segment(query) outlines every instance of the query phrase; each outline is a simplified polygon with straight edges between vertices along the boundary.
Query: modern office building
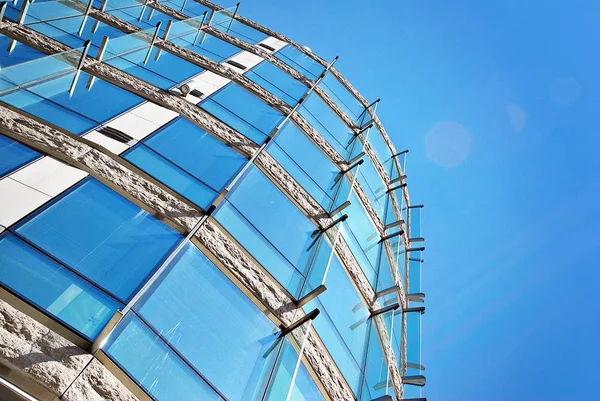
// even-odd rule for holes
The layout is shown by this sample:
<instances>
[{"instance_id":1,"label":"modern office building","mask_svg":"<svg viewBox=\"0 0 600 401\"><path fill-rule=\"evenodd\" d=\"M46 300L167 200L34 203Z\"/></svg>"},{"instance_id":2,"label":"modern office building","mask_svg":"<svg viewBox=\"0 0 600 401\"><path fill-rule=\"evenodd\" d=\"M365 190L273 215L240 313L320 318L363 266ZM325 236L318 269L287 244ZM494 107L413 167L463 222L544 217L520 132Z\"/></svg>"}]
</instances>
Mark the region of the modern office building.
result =
<instances>
[{"instance_id":1,"label":"modern office building","mask_svg":"<svg viewBox=\"0 0 600 401\"><path fill-rule=\"evenodd\" d=\"M424 311L420 276L423 246L420 228L421 206L410 203L406 182L406 152L394 146L376 114L378 102L365 100L335 67L335 60L325 60L288 38L242 16L238 6L226 9L204 0L138 0L42 1L17 0L1 4L0 54L0 400L96 400L359 401L421 399L425 379L420 354L421 315Z\"/></svg>"}]
</instances>

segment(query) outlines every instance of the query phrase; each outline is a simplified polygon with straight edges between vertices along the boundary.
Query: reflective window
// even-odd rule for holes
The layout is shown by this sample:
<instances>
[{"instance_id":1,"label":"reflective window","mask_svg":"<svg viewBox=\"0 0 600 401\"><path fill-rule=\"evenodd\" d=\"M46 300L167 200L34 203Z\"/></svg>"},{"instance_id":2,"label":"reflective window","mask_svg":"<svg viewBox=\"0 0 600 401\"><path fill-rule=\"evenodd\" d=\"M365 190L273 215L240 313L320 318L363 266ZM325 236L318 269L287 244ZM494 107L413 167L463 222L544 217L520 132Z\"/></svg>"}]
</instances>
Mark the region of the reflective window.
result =
<instances>
[{"instance_id":1,"label":"reflective window","mask_svg":"<svg viewBox=\"0 0 600 401\"><path fill-rule=\"evenodd\" d=\"M366 155L362 158L363 162L358 171L358 181L366 194L380 219L383 221L385 216L385 210L387 194L386 193L387 188L378 172L374 166L369 156Z\"/></svg>"},{"instance_id":2,"label":"reflective window","mask_svg":"<svg viewBox=\"0 0 600 401\"><path fill-rule=\"evenodd\" d=\"M251 399L264 371L272 365L276 352L266 354L279 336L277 327L226 277L193 245L188 243L173 262L156 287L136 307L142 317L155 328L159 335L175 348L210 382L231 401L243 401Z\"/></svg>"},{"instance_id":3,"label":"reflective window","mask_svg":"<svg viewBox=\"0 0 600 401\"><path fill-rule=\"evenodd\" d=\"M378 334L377 323L384 329L385 334L390 340L390 334L393 311L374 317L369 321L369 332L368 349L366 353L363 370L364 372L363 384L359 400L362 401L370 401L393 393L393 387L388 372L388 364L383 351L381 341Z\"/></svg>"},{"instance_id":4,"label":"reflective window","mask_svg":"<svg viewBox=\"0 0 600 401\"><path fill-rule=\"evenodd\" d=\"M312 241L310 235L316 228L298 208L265 176L256 168L251 168L215 214L215 219L285 287L293 294L297 294L310 260L311 253L308 248Z\"/></svg>"},{"instance_id":5,"label":"reflective window","mask_svg":"<svg viewBox=\"0 0 600 401\"><path fill-rule=\"evenodd\" d=\"M328 289L317 298L305 306L305 310L311 310L317 307L321 310L321 314L313 323L316 330L343 375L355 394L359 394L361 382L361 368L367 344L369 311L339 261L335 257L330 267L326 284Z\"/></svg>"},{"instance_id":6,"label":"reflective window","mask_svg":"<svg viewBox=\"0 0 600 401\"><path fill-rule=\"evenodd\" d=\"M94 339L104 327L117 309L123 306L118 302L76 275L69 270L10 233L5 232L0 237L0 282L21 297L26 299L47 313L68 325L89 339Z\"/></svg>"},{"instance_id":7,"label":"reflective window","mask_svg":"<svg viewBox=\"0 0 600 401\"><path fill-rule=\"evenodd\" d=\"M165 184L200 206L206 208L245 162L244 157L187 120L180 117L168 124L126 153L124 157Z\"/></svg>"},{"instance_id":8,"label":"reflective window","mask_svg":"<svg viewBox=\"0 0 600 401\"><path fill-rule=\"evenodd\" d=\"M268 61L263 61L251 70L245 73L245 76L265 89L275 96L284 101L290 106L294 107L298 101L307 91L308 87L283 71Z\"/></svg>"},{"instance_id":9,"label":"reflective window","mask_svg":"<svg viewBox=\"0 0 600 401\"><path fill-rule=\"evenodd\" d=\"M392 156L391 150L387 144L384 140L382 134L374 124L369 131L368 143L369 142L381 164L385 166Z\"/></svg>"},{"instance_id":10,"label":"reflective window","mask_svg":"<svg viewBox=\"0 0 600 401\"><path fill-rule=\"evenodd\" d=\"M335 101L338 106L342 108L347 115L355 121L358 121L358 117L362 115L365 108L359 100L332 74L326 74L321 83L320 87Z\"/></svg>"},{"instance_id":11,"label":"reflective window","mask_svg":"<svg viewBox=\"0 0 600 401\"><path fill-rule=\"evenodd\" d=\"M168 40L176 44L181 47L207 57L219 63L232 56L242 51L241 49L229 43L203 32L199 32L198 28L203 21L203 17L197 17L190 20L185 20L174 23L171 28L168 38ZM199 6L194 0L189 2Z\"/></svg>"},{"instance_id":12,"label":"reflective window","mask_svg":"<svg viewBox=\"0 0 600 401\"><path fill-rule=\"evenodd\" d=\"M313 92L303 103L303 105L298 111L328 142L342 157L347 158L350 153L351 146L350 146L353 133L333 111L330 107L326 105L320 97Z\"/></svg>"},{"instance_id":13,"label":"reflective window","mask_svg":"<svg viewBox=\"0 0 600 401\"><path fill-rule=\"evenodd\" d=\"M324 207L328 211L336 192L336 179L340 171L320 149L294 124L288 122L266 149L294 179L316 200Z\"/></svg>"},{"instance_id":14,"label":"reflective window","mask_svg":"<svg viewBox=\"0 0 600 401\"><path fill-rule=\"evenodd\" d=\"M231 17L234 11L233 7L229 9L215 12L210 25L219 30L250 44L254 44L267 38L267 35L237 20L232 20Z\"/></svg>"},{"instance_id":15,"label":"reflective window","mask_svg":"<svg viewBox=\"0 0 600 401\"><path fill-rule=\"evenodd\" d=\"M7 137L0 135L0 177L4 176L26 164L41 156L39 153Z\"/></svg>"},{"instance_id":16,"label":"reflective window","mask_svg":"<svg viewBox=\"0 0 600 401\"><path fill-rule=\"evenodd\" d=\"M202 381L188 365L181 359L152 331L137 317L131 311L116 328L110 337L105 347L107 354L147 392L155 399L159 401L198 400L219 401L223 400L209 386L206 382Z\"/></svg>"},{"instance_id":17,"label":"reflective window","mask_svg":"<svg viewBox=\"0 0 600 401\"><path fill-rule=\"evenodd\" d=\"M52 255L79 273L126 302L140 285L151 273L163 258L180 239L182 236L152 216L94 179L88 178L67 193L35 213L16 228L16 232Z\"/></svg>"},{"instance_id":18,"label":"reflective window","mask_svg":"<svg viewBox=\"0 0 600 401\"><path fill-rule=\"evenodd\" d=\"M356 195L352 193L350 199L351 204L344 212L348 214L349 218L341 225L341 233L352 252L372 286L376 289L376 274L378 266L377 264L380 248L379 244L380 236Z\"/></svg>"},{"instance_id":19,"label":"reflective window","mask_svg":"<svg viewBox=\"0 0 600 401\"><path fill-rule=\"evenodd\" d=\"M234 83L230 83L222 89L201 103L200 107L213 115L222 121L258 144L262 143L264 140L283 117L283 115L240 86Z\"/></svg>"},{"instance_id":20,"label":"reflective window","mask_svg":"<svg viewBox=\"0 0 600 401\"><path fill-rule=\"evenodd\" d=\"M163 0L158 3L179 11L191 17L197 16L201 15L206 12L207 16L207 22L212 9L202 5L195 1L183 0Z\"/></svg>"},{"instance_id":21,"label":"reflective window","mask_svg":"<svg viewBox=\"0 0 600 401\"><path fill-rule=\"evenodd\" d=\"M91 77L82 71L73 94L68 94L75 75L75 68L67 60L77 59L81 54L80 48L50 56L39 57L24 63L12 65L0 71L0 101L11 105L59 127L76 134L84 133L143 101L140 97L98 78L90 89L85 86ZM4 48L0 50L0 65L10 64L11 55Z\"/></svg>"},{"instance_id":22,"label":"reflective window","mask_svg":"<svg viewBox=\"0 0 600 401\"><path fill-rule=\"evenodd\" d=\"M293 68L307 76L308 78L315 79L321 74L325 67L320 64L291 45L287 45L275 54L275 56Z\"/></svg>"}]
</instances>

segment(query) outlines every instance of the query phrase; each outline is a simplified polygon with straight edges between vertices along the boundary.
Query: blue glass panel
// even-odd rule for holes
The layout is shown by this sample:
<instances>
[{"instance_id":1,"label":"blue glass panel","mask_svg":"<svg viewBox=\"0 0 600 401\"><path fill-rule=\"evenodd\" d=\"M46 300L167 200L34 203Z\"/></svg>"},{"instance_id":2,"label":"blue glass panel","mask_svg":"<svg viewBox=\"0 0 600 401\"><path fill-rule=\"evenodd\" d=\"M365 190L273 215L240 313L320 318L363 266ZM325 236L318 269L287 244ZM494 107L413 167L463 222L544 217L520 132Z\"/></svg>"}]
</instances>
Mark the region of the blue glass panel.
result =
<instances>
[{"instance_id":1,"label":"blue glass panel","mask_svg":"<svg viewBox=\"0 0 600 401\"><path fill-rule=\"evenodd\" d=\"M274 142L301 167L306 174L318 185L320 189L324 192L331 198L334 192L335 180L339 173L339 169L301 130L293 124L289 123L277 134Z\"/></svg>"},{"instance_id":2,"label":"blue glass panel","mask_svg":"<svg viewBox=\"0 0 600 401\"><path fill-rule=\"evenodd\" d=\"M268 61L263 61L251 70L245 73L246 77L259 85L288 104L293 107L298 101L307 91L308 87L283 71Z\"/></svg>"},{"instance_id":3,"label":"blue glass panel","mask_svg":"<svg viewBox=\"0 0 600 401\"><path fill-rule=\"evenodd\" d=\"M30 47L19 42L17 42L13 51L9 54L6 50L11 40L11 39L4 35L0 35L0 67L3 68L40 58L46 55Z\"/></svg>"},{"instance_id":4,"label":"blue glass panel","mask_svg":"<svg viewBox=\"0 0 600 401\"><path fill-rule=\"evenodd\" d=\"M198 400L217 401L223 400L157 336L138 318L133 313L129 313L117 327L104 348L109 356L119 365L144 389L156 400L163 401Z\"/></svg>"},{"instance_id":5,"label":"blue glass panel","mask_svg":"<svg viewBox=\"0 0 600 401\"><path fill-rule=\"evenodd\" d=\"M213 217L223 226L223 228L227 231L284 287L293 295L297 294L304 278L303 272L296 269L294 265L284 257L268 239L264 236L242 215L228 202L223 202Z\"/></svg>"},{"instance_id":6,"label":"blue glass panel","mask_svg":"<svg viewBox=\"0 0 600 401\"><path fill-rule=\"evenodd\" d=\"M367 154L362 158L363 162L359 169L359 171L357 179L368 197L377 214L382 221L384 220L385 207L387 194L386 193L387 188L378 172L375 168L369 156Z\"/></svg>"},{"instance_id":7,"label":"blue glass panel","mask_svg":"<svg viewBox=\"0 0 600 401\"><path fill-rule=\"evenodd\" d=\"M95 338L103 328L114 313L122 305L43 254L11 234L5 233L0 236L0 282L48 313L62 321L90 339Z\"/></svg>"},{"instance_id":8,"label":"blue glass panel","mask_svg":"<svg viewBox=\"0 0 600 401\"><path fill-rule=\"evenodd\" d=\"M293 68L297 70L312 79L317 78L325 68L320 64L294 47L290 45L285 46L274 55Z\"/></svg>"},{"instance_id":9,"label":"blue glass panel","mask_svg":"<svg viewBox=\"0 0 600 401\"><path fill-rule=\"evenodd\" d=\"M265 401L286 401L294 373L298 360L298 354L291 343L286 341L282 347L280 358L273 374L273 379L267 396ZM291 390L290 401L325 401L317 386L310 376L305 366L301 363Z\"/></svg>"},{"instance_id":10,"label":"blue glass panel","mask_svg":"<svg viewBox=\"0 0 600 401\"><path fill-rule=\"evenodd\" d=\"M318 306L322 313L313 323L317 332L353 391L358 395L360 387L361 370L360 365L363 360L367 345L368 323L369 312L338 259L334 258L331 264L326 283L332 283L325 292L305 306L305 310L311 310Z\"/></svg>"},{"instance_id":11,"label":"blue glass panel","mask_svg":"<svg viewBox=\"0 0 600 401\"><path fill-rule=\"evenodd\" d=\"M231 11L226 11L216 12L212 20L211 25L215 28L230 35L246 42L250 44L254 44L265 39L267 35L241 22L231 19Z\"/></svg>"},{"instance_id":12,"label":"blue glass panel","mask_svg":"<svg viewBox=\"0 0 600 401\"><path fill-rule=\"evenodd\" d=\"M373 149L377 157L383 166L384 164L389 161L392 156L392 153L386 142L385 142L381 133L375 125L369 130L368 141ZM390 178L396 178L395 176Z\"/></svg>"},{"instance_id":13,"label":"blue glass panel","mask_svg":"<svg viewBox=\"0 0 600 401\"><path fill-rule=\"evenodd\" d=\"M200 107L212 114L219 119L257 143L262 143L264 139L272 130L283 117L283 115L262 101L245 89L234 83L230 83L225 87L200 104Z\"/></svg>"},{"instance_id":14,"label":"blue glass panel","mask_svg":"<svg viewBox=\"0 0 600 401\"><path fill-rule=\"evenodd\" d=\"M276 351L264 356L279 336L276 326L225 276L193 245L187 243L153 290L136 308L144 319L150 324L218 389L231 401L249 400L263 381L265 367L272 365Z\"/></svg>"},{"instance_id":15,"label":"blue glass panel","mask_svg":"<svg viewBox=\"0 0 600 401\"><path fill-rule=\"evenodd\" d=\"M153 151L142 145L140 145L129 151L124 157L125 158L175 191L179 193L199 206L205 209L209 206L216 197L217 193L197 179Z\"/></svg>"},{"instance_id":16,"label":"blue glass panel","mask_svg":"<svg viewBox=\"0 0 600 401\"><path fill-rule=\"evenodd\" d=\"M356 121L359 115L363 114L365 108L355 96L341 84L335 76L329 73L323 79L320 86L336 103L349 117Z\"/></svg>"},{"instance_id":17,"label":"blue glass panel","mask_svg":"<svg viewBox=\"0 0 600 401\"><path fill-rule=\"evenodd\" d=\"M2 135L0 135L0 177L5 175L28 163L40 156L39 153L13 140Z\"/></svg>"},{"instance_id":18,"label":"blue glass panel","mask_svg":"<svg viewBox=\"0 0 600 401\"><path fill-rule=\"evenodd\" d=\"M353 137L353 133L333 111L329 106L327 106L319 96L313 93L307 99L299 109L300 114L317 130L342 157L347 158L350 153L351 146L349 146Z\"/></svg>"},{"instance_id":19,"label":"blue glass panel","mask_svg":"<svg viewBox=\"0 0 600 401\"><path fill-rule=\"evenodd\" d=\"M295 266L304 266L311 253L306 251L308 246L312 241L310 235L316 228L301 211L268 179L256 168L252 168L229 196L229 200L236 208L244 216Z\"/></svg>"},{"instance_id":20,"label":"blue glass panel","mask_svg":"<svg viewBox=\"0 0 600 401\"><path fill-rule=\"evenodd\" d=\"M177 0L169 0L167 1L160 1L160 3L166 6L177 10L191 17L200 15L206 12L207 14L207 20L212 10L209 8L200 4L195 1Z\"/></svg>"},{"instance_id":21,"label":"blue glass panel","mask_svg":"<svg viewBox=\"0 0 600 401\"><path fill-rule=\"evenodd\" d=\"M168 40L184 48L207 57L217 62L221 62L237 53L241 52L241 49L236 46L217 38L203 32L201 33L198 32L198 26L202 21L203 17L197 17L190 20L186 20L180 21L172 25Z\"/></svg>"},{"instance_id":22,"label":"blue glass panel","mask_svg":"<svg viewBox=\"0 0 600 401\"><path fill-rule=\"evenodd\" d=\"M86 179L67 194L39 211L16 228L17 232L122 300L126 301L182 236L138 207L94 179Z\"/></svg>"},{"instance_id":23,"label":"blue glass panel","mask_svg":"<svg viewBox=\"0 0 600 401\"><path fill-rule=\"evenodd\" d=\"M363 370L364 372L363 386L360 397L360 401L370 401L389 394L393 392L391 381L388 374L388 368L387 361L384 355L378 333L375 320L377 319L379 324L387 329L386 333L388 340L391 327L391 322L393 310L382 315L377 316L370 321L369 326L369 343Z\"/></svg>"},{"instance_id":24,"label":"blue glass panel","mask_svg":"<svg viewBox=\"0 0 600 401\"><path fill-rule=\"evenodd\" d=\"M205 183L217 191L221 190L231 178L244 164L246 159L241 155L184 118L178 118L145 140L145 144L152 149Z\"/></svg>"}]
</instances>

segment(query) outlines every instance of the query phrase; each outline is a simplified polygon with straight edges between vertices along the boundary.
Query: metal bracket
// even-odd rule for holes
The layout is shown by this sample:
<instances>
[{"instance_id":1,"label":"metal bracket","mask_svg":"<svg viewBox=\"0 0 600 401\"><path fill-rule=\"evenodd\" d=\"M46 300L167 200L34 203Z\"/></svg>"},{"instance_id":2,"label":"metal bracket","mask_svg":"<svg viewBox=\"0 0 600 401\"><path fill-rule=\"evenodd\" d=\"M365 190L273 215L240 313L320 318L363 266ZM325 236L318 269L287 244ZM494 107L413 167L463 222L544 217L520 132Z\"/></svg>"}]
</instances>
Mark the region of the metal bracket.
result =
<instances>
[{"instance_id":1,"label":"metal bracket","mask_svg":"<svg viewBox=\"0 0 600 401\"><path fill-rule=\"evenodd\" d=\"M425 206L422 204L418 205L414 205L408 206L408 209L417 208L422 208Z\"/></svg>"},{"instance_id":2,"label":"metal bracket","mask_svg":"<svg viewBox=\"0 0 600 401\"><path fill-rule=\"evenodd\" d=\"M398 401L427 401L427 398L411 398L409 399L403 398Z\"/></svg>"},{"instance_id":3,"label":"metal bracket","mask_svg":"<svg viewBox=\"0 0 600 401\"><path fill-rule=\"evenodd\" d=\"M384 227L386 230L392 228L403 225L405 223L403 219L401 219L399 220L388 224Z\"/></svg>"},{"instance_id":4,"label":"metal bracket","mask_svg":"<svg viewBox=\"0 0 600 401\"><path fill-rule=\"evenodd\" d=\"M391 157L394 158L395 158L401 155L408 153L410 151L407 149L403 151L395 154Z\"/></svg>"},{"instance_id":5,"label":"metal bracket","mask_svg":"<svg viewBox=\"0 0 600 401\"><path fill-rule=\"evenodd\" d=\"M84 48L82 53L74 76L69 91L69 96L72 96L74 92L77 82L78 81L83 64L87 56L87 54L91 45L91 40L87 40L84 45Z\"/></svg>"},{"instance_id":6,"label":"metal bracket","mask_svg":"<svg viewBox=\"0 0 600 401\"><path fill-rule=\"evenodd\" d=\"M6 2L1 2L0 5L0 20L1 22L4 18L5 13L7 6L8 3Z\"/></svg>"},{"instance_id":7,"label":"metal bracket","mask_svg":"<svg viewBox=\"0 0 600 401\"><path fill-rule=\"evenodd\" d=\"M336 215L351 205L351 202L348 200L346 201L336 208L329 212L329 216L332 217Z\"/></svg>"},{"instance_id":8,"label":"metal bracket","mask_svg":"<svg viewBox=\"0 0 600 401\"><path fill-rule=\"evenodd\" d=\"M141 22L144 13L147 6L148 0L144 0L144 1L140 14L138 18L138 21Z\"/></svg>"},{"instance_id":9,"label":"metal bracket","mask_svg":"<svg viewBox=\"0 0 600 401\"><path fill-rule=\"evenodd\" d=\"M239 1L236 5L233 16L231 18L230 22L226 31L227 32L229 32L230 29L234 19L235 19L236 16L240 5L240 3Z\"/></svg>"},{"instance_id":10,"label":"metal bracket","mask_svg":"<svg viewBox=\"0 0 600 401\"><path fill-rule=\"evenodd\" d=\"M184 0L181 8L180 11L183 12L187 3L187 0Z\"/></svg>"},{"instance_id":11,"label":"metal bracket","mask_svg":"<svg viewBox=\"0 0 600 401\"><path fill-rule=\"evenodd\" d=\"M422 303L424 302L425 294L423 293L413 293L411 294L407 294L406 298L407 296L408 301L414 302L418 302Z\"/></svg>"},{"instance_id":12,"label":"metal bracket","mask_svg":"<svg viewBox=\"0 0 600 401\"><path fill-rule=\"evenodd\" d=\"M312 300L322 293L326 291L327 289L325 285L321 284L304 296L294 302L297 308L299 308L305 305Z\"/></svg>"},{"instance_id":13,"label":"metal bracket","mask_svg":"<svg viewBox=\"0 0 600 401\"><path fill-rule=\"evenodd\" d=\"M201 19L200 25L198 28L198 30L193 42L192 46L196 46L199 37L206 18L207 12L206 10L203 14L202 21Z\"/></svg>"},{"instance_id":14,"label":"metal bracket","mask_svg":"<svg viewBox=\"0 0 600 401\"><path fill-rule=\"evenodd\" d=\"M102 4L99 10L102 12L104 12L106 8L108 1L109 0L103 0ZM96 20L92 28L91 32L94 33L96 32L100 23L98 20Z\"/></svg>"},{"instance_id":15,"label":"metal bracket","mask_svg":"<svg viewBox=\"0 0 600 401\"><path fill-rule=\"evenodd\" d=\"M381 99L379 98L377 99L366 107L364 109L358 117L359 120L365 112L369 109L376 104L380 102Z\"/></svg>"},{"instance_id":16,"label":"metal bracket","mask_svg":"<svg viewBox=\"0 0 600 401\"><path fill-rule=\"evenodd\" d=\"M413 238L409 238L409 242L423 242L426 240L422 237L415 237Z\"/></svg>"},{"instance_id":17,"label":"metal bracket","mask_svg":"<svg viewBox=\"0 0 600 401\"><path fill-rule=\"evenodd\" d=\"M394 179L393 179L388 182L388 185L405 180L407 177L407 175L403 175L398 177Z\"/></svg>"},{"instance_id":18,"label":"metal bracket","mask_svg":"<svg viewBox=\"0 0 600 401\"><path fill-rule=\"evenodd\" d=\"M281 337L283 337L289 334L305 323L310 320L313 320L319 315L320 311L318 308L316 308L292 324L288 327L281 330L280 338Z\"/></svg>"},{"instance_id":19,"label":"metal bracket","mask_svg":"<svg viewBox=\"0 0 600 401\"><path fill-rule=\"evenodd\" d=\"M363 151L361 152L351 159L347 161L348 166L349 165L353 165L352 164L359 160L367 154Z\"/></svg>"},{"instance_id":20,"label":"metal bracket","mask_svg":"<svg viewBox=\"0 0 600 401\"><path fill-rule=\"evenodd\" d=\"M381 243L387 240L395 237L404 234L404 230L399 230L398 232L392 233L384 236L377 242L380 243Z\"/></svg>"},{"instance_id":21,"label":"metal bracket","mask_svg":"<svg viewBox=\"0 0 600 401\"><path fill-rule=\"evenodd\" d=\"M386 192L387 193L389 193L402 188L406 187L407 186L406 182L395 187L387 189Z\"/></svg>"},{"instance_id":22,"label":"metal bracket","mask_svg":"<svg viewBox=\"0 0 600 401\"><path fill-rule=\"evenodd\" d=\"M342 216L335 220L327 226L316 230L311 233L311 238L315 238L318 234L322 234L324 233L336 225L344 221L348 218L347 214L342 215Z\"/></svg>"},{"instance_id":23,"label":"metal bracket","mask_svg":"<svg viewBox=\"0 0 600 401\"><path fill-rule=\"evenodd\" d=\"M372 317L391 311L398 309L400 305L397 302L393 304L379 309L374 311L371 311L370 316Z\"/></svg>"},{"instance_id":24,"label":"metal bracket","mask_svg":"<svg viewBox=\"0 0 600 401\"><path fill-rule=\"evenodd\" d=\"M97 62L101 62L109 41L109 37L105 36L104 36L96 57ZM91 89L96 79L96 77L95 76L90 74L90 76L86 85L86 89Z\"/></svg>"},{"instance_id":25,"label":"metal bracket","mask_svg":"<svg viewBox=\"0 0 600 401\"><path fill-rule=\"evenodd\" d=\"M90 12L92 8L93 2L95 0L90 0L88 4L88 6L83 17L80 27L78 31L78 35L81 36Z\"/></svg>"},{"instance_id":26,"label":"metal bracket","mask_svg":"<svg viewBox=\"0 0 600 401\"><path fill-rule=\"evenodd\" d=\"M31 3L30 0L25 0L21 8L17 21L17 25L23 25L29 7ZM7 48L9 54L13 51L17 43L16 39L11 39L8 46L8 50Z\"/></svg>"},{"instance_id":27,"label":"metal bracket","mask_svg":"<svg viewBox=\"0 0 600 401\"><path fill-rule=\"evenodd\" d=\"M422 316L425 312L425 307L410 307L412 308L407 308L402 310L403 313L406 313L419 312Z\"/></svg>"},{"instance_id":28,"label":"metal bracket","mask_svg":"<svg viewBox=\"0 0 600 401\"><path fill-rule=\"evenodd\" d=\"M364 163L364 159L360 159L355 163L353 164L345 170L344 170L340 172L340 176L342 176L356 167Z\"/></svg>"},{"instance_id":29,"label":"metal bracket","mask_svg":"<svg viewBox=\"0 0 600 401\"><path fill-rule=\"evenodd\" d=\"M155 43L158 36L161 24L161 22L158 22L156 26L156 29L152 39L145 58L143 63L144 65L148 62L150 55Z\"/></svg>"},{"instance_id":30,"label":"metal bracket","mask_svg":"<svg viewBox=\"0 0 600 401\"><path fill-rule=\"evenodd\" d=\"M394 285L394 286L388 288L380 291L376 292L375 297L377 299L383 296L399 291L399 289L400 289L398 285Z\"/></svg>"},{"instance_id":31,"label":"metal bracket","mask_svg":"<svg viewBox=\"0 0 600 401\"><path fill-rule=\"evenodd\" d=\"M173 20L168 20L167 26L163 35L163 41L167 41L168 36L170 32L173 22ZM154 58L155 61L158 61L161 55L163 50L160 48L159 48Z\"/></svg>"},{"instance_id":32,"label":"metal bracket","mask_svg":"<svg viewBox=\"0 0 600 401\"><path fill-rule=\"evenodd\" d=\"M418 248L410 248L406 249L407 254L408 252L423 251L425 250L425 247L420 247Z\"/></svg>"},{"instance_id":33,"label":"metal bracket","mask_svg":"<svg viewBox=\"0 0 600 401\"><path fill-rule=\"evenodd\" d=\"M404 384L415 385L421 387L423 387L426 383L426 379L424 376L420 375L416 375L414 376L402 376L402 383Z\"/></svg>"}]
</instances>

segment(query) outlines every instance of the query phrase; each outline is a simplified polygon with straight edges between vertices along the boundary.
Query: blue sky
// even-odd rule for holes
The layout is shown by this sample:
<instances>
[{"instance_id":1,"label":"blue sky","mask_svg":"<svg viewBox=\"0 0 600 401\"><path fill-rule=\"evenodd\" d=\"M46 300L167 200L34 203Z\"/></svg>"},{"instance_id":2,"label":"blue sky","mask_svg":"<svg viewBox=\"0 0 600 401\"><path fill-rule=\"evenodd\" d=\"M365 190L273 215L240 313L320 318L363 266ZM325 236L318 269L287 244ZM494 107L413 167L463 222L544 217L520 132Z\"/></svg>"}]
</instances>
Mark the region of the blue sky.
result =
<instances>
[{"instance_id":1,"label":"blue sky","mask_svg":"<svg viewBox=\"0 0 600 401\"><path fill-rule=\"evenodd\" d=\"M427 297L427 312L424 317L423 358L429 380L424 393L431 400L572 400L577 399L600 400L600 271L600 220L594 208L600 204L599 158L600 82L600 1L536 1L496 0L416 1L305 0L301 2L254 0L243 2L239 12L291 37L326 58L341 56L337 66L370 101L381 97L379 115L399 149L410 148L407 171L412 203L423 203L423 233L427 240L423 279Z\"/></svg>"}]
</instances>

